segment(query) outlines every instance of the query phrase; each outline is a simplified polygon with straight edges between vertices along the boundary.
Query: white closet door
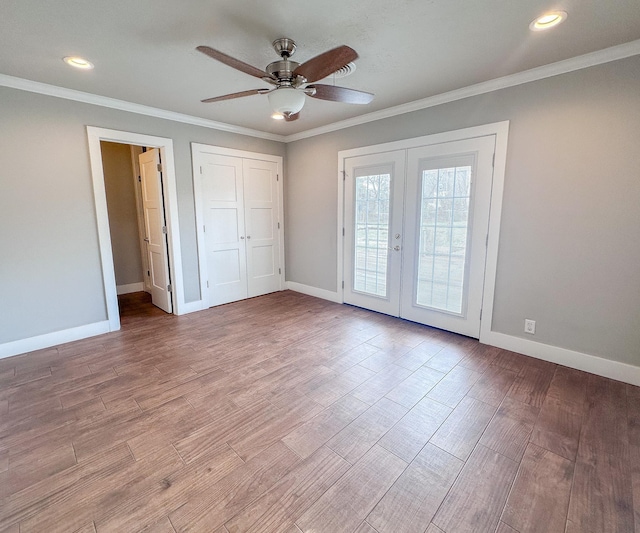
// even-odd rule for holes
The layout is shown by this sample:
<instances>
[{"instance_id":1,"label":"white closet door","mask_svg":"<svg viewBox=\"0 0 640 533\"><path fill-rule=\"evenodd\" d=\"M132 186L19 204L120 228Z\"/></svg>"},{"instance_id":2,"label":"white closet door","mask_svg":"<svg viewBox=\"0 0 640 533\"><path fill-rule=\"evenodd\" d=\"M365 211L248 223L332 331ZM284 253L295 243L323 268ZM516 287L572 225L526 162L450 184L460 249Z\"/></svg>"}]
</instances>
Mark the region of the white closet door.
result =
<instances>
[{"instance_id":1,"label":"white closet door","mask_svg":"<svg viewBox=\"0 0 640 533\"><path fill-rule=\"evenodd\" d=\"M153 304L168 313L172 313L172 305L171 294L168 287L170 283L168 255L162 185L162 177L160 169L160 151L154 147L139 155L140 173L146 248L149 267L149 274L150 290Z\"/></svg>"},{"instance_id":2,"label":"white closet door","mask_svg":"<svg viewBox=\"0 0 640 533\"><path fill-rule=\"evenodd\" d=\"M202 154L201 188L203 200L204 235L209 293L209 307L247 298L247 275L244 210L243 164L241 158L207 154Z\"/></svg>"},{"instance_id":3,"label":"white closet door","mask_svg":"<svg viewBox=\"0 0 640 533\"><path fill-rule=\"evenodd\" d=\"M244 211L246 234L246 253L248 296L252 297L274 292L280 289L280 268L279 264L280 250L278 219L279 207L278 202L277 163L273 162L249 159L242 159L244 190Z\"/></svg>"},{"instance_id":4,"label":"white closet door","mask_svg":"<svg viewBox=\"0 0 640 533\"><path fill-rule=\"evenodd\" d=\"M494 135L421 147L408 150L407 181L405 212L405 242L403 256L402 294L400 316L410 320L473 337L479 338L491 192L493 173Z\"/></svg>"},{"instance_id":5,"label":"white closet door","mask_svg":"<svg viewBox=\"0 0 640 533\"><path fill-rule=\"evenodd\" d=\"M405 172L405 150L351 158L345 161L345 223L344 302L395 316L399 314L401 266L403 199Z\"/></svg>"}]
</instances>

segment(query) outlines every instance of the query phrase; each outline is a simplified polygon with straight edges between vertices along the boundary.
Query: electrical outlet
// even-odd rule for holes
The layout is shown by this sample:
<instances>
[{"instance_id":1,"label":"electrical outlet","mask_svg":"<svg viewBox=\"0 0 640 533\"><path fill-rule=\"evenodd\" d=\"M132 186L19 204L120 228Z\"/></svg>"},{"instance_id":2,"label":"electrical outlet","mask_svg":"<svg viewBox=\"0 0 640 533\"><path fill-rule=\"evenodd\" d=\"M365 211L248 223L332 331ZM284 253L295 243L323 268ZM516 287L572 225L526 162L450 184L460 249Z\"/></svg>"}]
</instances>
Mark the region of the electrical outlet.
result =
<instances>
[{"instance_id":1,"label":"electrical outlet","mask_svg":"<svg viewBox=\"0 0 640 533\"><path fill-rule=\"evenodd\" d=\"M534 335L535 333L536 324L535 320L528 319L524 319L524 332L530 334Z\"/></svg>"}]
</instances>

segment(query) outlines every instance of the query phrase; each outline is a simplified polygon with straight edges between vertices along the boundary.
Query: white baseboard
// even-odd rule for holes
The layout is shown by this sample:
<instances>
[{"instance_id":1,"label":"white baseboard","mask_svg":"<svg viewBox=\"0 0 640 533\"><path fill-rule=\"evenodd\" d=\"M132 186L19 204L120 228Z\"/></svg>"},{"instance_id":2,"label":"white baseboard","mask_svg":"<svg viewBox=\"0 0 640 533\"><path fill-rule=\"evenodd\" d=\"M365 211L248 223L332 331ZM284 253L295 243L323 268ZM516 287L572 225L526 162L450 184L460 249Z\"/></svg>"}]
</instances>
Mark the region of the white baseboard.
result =
<instances>
[{"instance_id":1,"label":"white baseboard","mask_svg":"<svg viewBox=\"0 0 640 533\"><path fill-rule=\"evenodd\" d=\"M290 290L312 296L331 301L337 303L342 303L342 302L337 292L330 291L306 285L290 281L286 281L286 288Z\"/></svg>"},{"instance_id":2,"label":"white baseboard","mask_svg":"<svg viewBox=\"0 0 640 533\"><path fill-rule=\"evenodd\" d=\"M176 315L182 315L191 313L203 310L209 308L204 300L198 300L193 302L183 303L177 307Z\"/></svg>"},{"instance_id":3,"label":"white baseboard","mask_svg":"<svg viewBox=\"0 0 640 533\"><path fill-rule=\"evenodd\" d=\"M110 332L109 321L103 321L41 335L0 344L0 359L62 344Z\"/></svg>"},{"instance_id":4,"label":"white baseboard","mask_svg":"<svg viewBox=\"0 0 640 533\"><path fill-rule=\"evenodd\" d=\"M554 363L616 380L634 385L640 386L640 367L558 347L545 344L497 332L492 331L481 337L480 342Z\"/></svg>"},{"instance_id":5,"label":"white baseboard","mask_svg":"<svg viewBox=\"0 0 640 533\"><path fill-rule=\"evenodd\" d=\"M140 292L145 291L144 282L140 282L136 283L121 285L117 285L117 295L127 294L136 292Z\"/></svg>"}]
</instances>

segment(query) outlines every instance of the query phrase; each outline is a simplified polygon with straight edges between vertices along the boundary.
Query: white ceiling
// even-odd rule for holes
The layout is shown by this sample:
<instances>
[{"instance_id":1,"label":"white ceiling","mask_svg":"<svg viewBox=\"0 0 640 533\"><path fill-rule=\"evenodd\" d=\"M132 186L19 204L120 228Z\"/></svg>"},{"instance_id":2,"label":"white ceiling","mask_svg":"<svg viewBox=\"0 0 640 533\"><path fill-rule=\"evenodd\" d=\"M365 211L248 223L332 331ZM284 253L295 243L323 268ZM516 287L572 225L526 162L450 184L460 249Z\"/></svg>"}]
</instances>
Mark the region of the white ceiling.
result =
<instances>
[{"instance_id":1,"label":"white ceiling","mask_svg":"<svg viewBox=\"0 0 640 533\"><path fill-rule=\"evenodd\" d=\"M61 0L2 0L0 23L0 73L272 133L288 135L324 125L635 40L640 39L640 0L322 0L315 2L300 0ZM268 86L265 82L236 71L195 51L196 45L208 45L262 69L277 57L270 45L274 39L284 36L294 39L299 47L293 59L301 62L338 45L347 44L359 53L356 72L335 84L376 93L373 104L359 106L308 99L298 121L287 123L272 120L265 95L209 104L199 103L203 98ZM564 9L569 15L565 23L546 32L532 32L527 28L532 19L551 9ZM81 55L96 64L93 71L78 71L63 64L62 56Z\"/></svg>"}]
</instances>

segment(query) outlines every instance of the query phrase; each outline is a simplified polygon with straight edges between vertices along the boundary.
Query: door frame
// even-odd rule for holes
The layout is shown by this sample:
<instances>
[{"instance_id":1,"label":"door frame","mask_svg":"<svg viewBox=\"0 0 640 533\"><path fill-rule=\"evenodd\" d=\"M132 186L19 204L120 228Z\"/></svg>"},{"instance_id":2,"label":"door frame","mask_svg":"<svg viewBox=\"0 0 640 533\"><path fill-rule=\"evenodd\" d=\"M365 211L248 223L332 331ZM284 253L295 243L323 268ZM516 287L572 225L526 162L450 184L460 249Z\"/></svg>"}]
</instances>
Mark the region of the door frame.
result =
<instances>
[{"instance_id":1,"label":"door frame","mask_svg":"<svg viewBox=\"0 0 640 533\"><path fill-rule=\"evenodd\" d=\"M209 154L274 162L277 164L278 183L277 187L278 195L278 214L280 223L279 234L280 245L279 258L281 272L279 284L279 290L284 290L286 277L285 268L284 217L283 157L279 156L222 147L192 142L191 146L192 162L192 173L195 209L197 247L198 253L200 285L200 297L203 309L209 309L209 299L207 295L206 277L207 267L205 237L203 229L204 221L204 215L202 207L202 189L200 183L199 153L205 152Z\"/></svg>"},{"instance_id":2,"label":"door frame","mask_svg":"<svg viewBox=\"0 0 640 533\"><path fill-rule=\"evenodd\" d=\"M338 209L337 240L339 244L337 252L337 281L338 303L344 303L344 236L345 205L344 183L345 159L353 157L402 150L484 136L496 135L493 177L492 184L483 288L482 307L480 330L480 342L484 342L490 336L494 302L503 196L506 166L509 120L494 123L392 142L346 150L338 152L338 193L337 197Z\"/></svg>"},{"instance_id":3,"label":"door frame","mask_svg":"<svg viewBox=\"0 0 640 533\"><path fill-rule=\"evenodd\" d=\"M179 315L191 311L184 302L183 278L179 232L177 192L174 153L172 139L103 128L87 126L87 132L99 246L109 331L120 330L120 322L112 247L110 234L100 142L105 141L130 145L136 145L153 148L159 148L163 167L163 186L164 204L167 232L169 266L171 275L173 314Z\"/></svg>"}]
</instances>

